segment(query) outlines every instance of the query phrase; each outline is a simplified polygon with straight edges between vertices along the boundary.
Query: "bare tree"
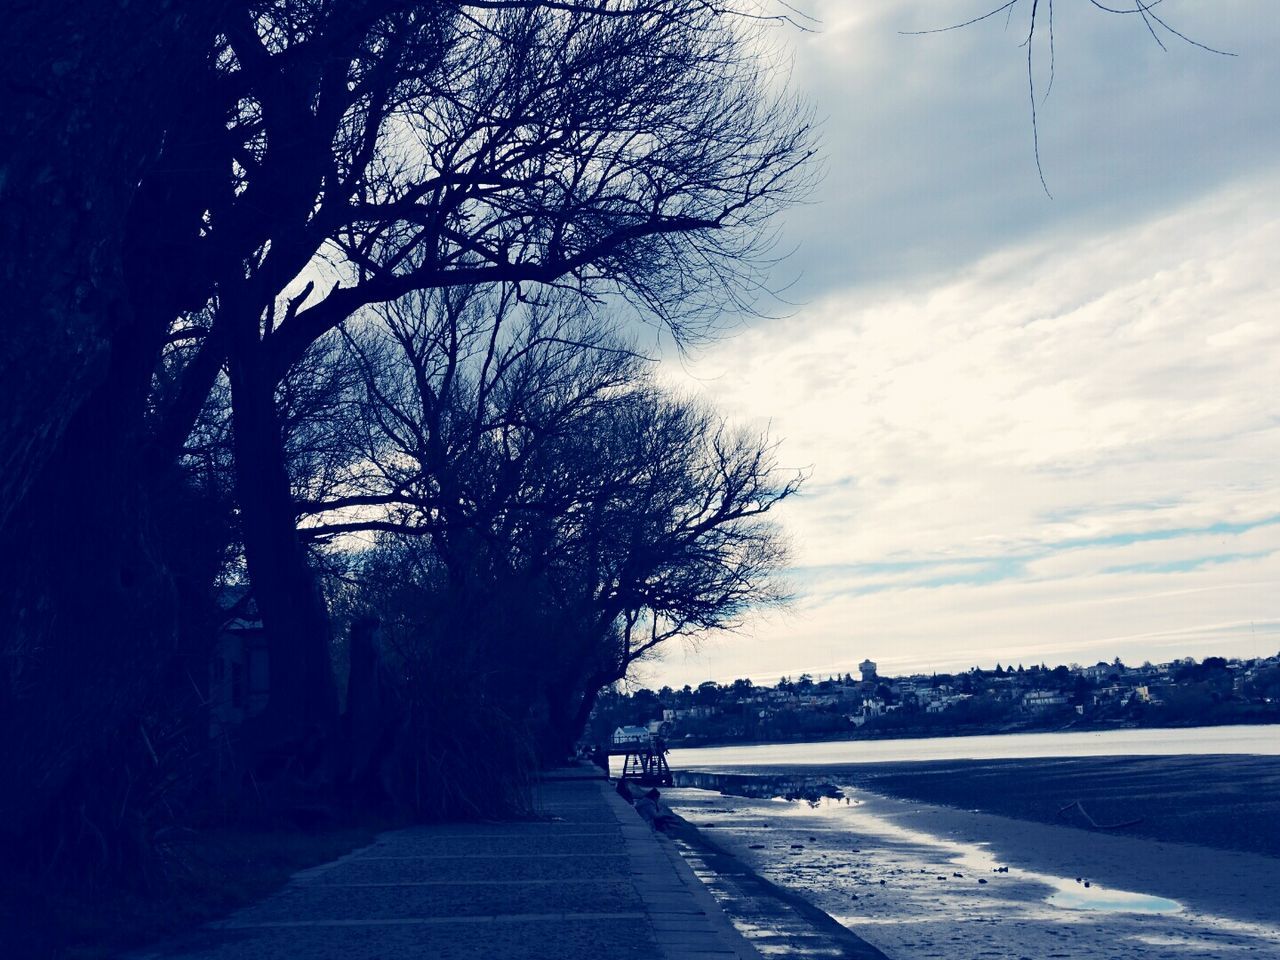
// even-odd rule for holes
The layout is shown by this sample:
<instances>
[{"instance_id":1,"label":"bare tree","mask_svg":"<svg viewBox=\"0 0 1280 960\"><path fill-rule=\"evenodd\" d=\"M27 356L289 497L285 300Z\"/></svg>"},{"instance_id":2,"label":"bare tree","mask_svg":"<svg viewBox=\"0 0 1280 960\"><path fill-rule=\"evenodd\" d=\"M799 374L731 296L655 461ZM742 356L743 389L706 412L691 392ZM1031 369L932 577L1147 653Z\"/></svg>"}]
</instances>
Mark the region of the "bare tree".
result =
<instances>
[{"instance_id":1,"label":"bare tree","mask_svg":"<svg viewBox=\"0 0 1280 960\"><path fill-rule=\"evenodd\" d=\"M582 647L566 651L554 661L560 669L548 678L547 695L554 733L569 743L583 727L599 689L628 675L630 668L670 639L735 628L748 607L781 603L787 596L775 577L787 558L784 540L765 515L798 490L804 475L776 468L776 448L767 437L731 428L710 409L648 389L603 415L594 435L606 438L605 449L594 451L589 460L604 464L596 497L574 536L566 542L561 585L570 590L589 584L588 607L594 615L593 631Z\"/></svg>"},{"instance_id":2,"label":"bare tree","mask_svg":"<svg viewBox=\"0 0 1280 960\"><path fill-rule=\"evenodd\" d=\"M225 179L203 214L201 229L216 297L215 318L160 435L177 438L223 360L230 373L240 508L247 560L280 669L271 712L294 723L325 723L335 698L324 681L326 619L295 531L275 393L277 385L317 340L363 308L416 290L488 282L555 284L590 298L620 291L685 337L701 328L710 299L748 298L753 280L747 268L767 217L796 190L811 149L809 124L793 106L770 96L731 16L696 0L595 4L465 3L434 6L316 4L255 9L228 26L214 60L231 104ZM290 284L305 270L332 276L323 295L304 296Z\"/></svg>"},{"instance_id":3,"label":"bare tree","mask_svg":"<svg viewBox=\"0 0 1280 960\"><path fill-rule=\"evenodd\" d=\"M533 304L481 291L457 291L390 305L381 323L348 335L367 377L367 406L359 418L369 431L354 470L331 499L304 503L306 536L321 540L370 532L431 543L437 594L437 620L450 623L449 635L465 637L513 716L524 716L539 703L560 747L579 730L598 688L625 675L631 664L674 637L732 627L748 606L782 600L774 578L786 554L777 531L764 515L797 490L801 476L779 474L768 439L733 430L701 405L667 396L653 385L647 363L565 300Z\"/></svg>"}]
</instances>

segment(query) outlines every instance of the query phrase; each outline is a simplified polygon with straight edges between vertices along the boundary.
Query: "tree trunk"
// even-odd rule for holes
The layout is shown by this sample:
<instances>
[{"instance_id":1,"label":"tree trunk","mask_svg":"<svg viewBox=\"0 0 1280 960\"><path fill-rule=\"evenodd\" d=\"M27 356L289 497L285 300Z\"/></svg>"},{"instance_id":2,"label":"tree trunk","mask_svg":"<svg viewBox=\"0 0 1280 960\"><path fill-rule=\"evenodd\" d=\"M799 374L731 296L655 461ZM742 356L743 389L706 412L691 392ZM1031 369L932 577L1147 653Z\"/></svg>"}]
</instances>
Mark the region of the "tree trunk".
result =
<instances>
[{"instance_id":1,"label":"tree trunk","mask_svg":"<svg viewBox=\"0 0 1280 960\"><path fill-rule=\"evenodd\" d=\"M591 712L597 701L600 687L590 685L595 681L588 681L586 693L567 692L562 688L549 691L547 696L549 730L544 747L544 759L562 759L572 755L575 746L589 720Z\"/></svg>"},{"instance_id":2,"label":"tree trunk","mask_svg":"<svg viewBox=\"0 0 1280 960\"><path fill-rule=\"evenodd\" d=\"M262 748L317 735L328 738L334 731L337 714L336 687L330 658L328 614L296 528L295 514L274 395L274 384L267 371L262 350L256 348L256 330L247 330L233 347L230 371L232 394L236 484L245 554L252 589L267 639L269 659L269 696L258 733Z\"/></svg>"},{"instance_id":3,"label":"tree trunk","mask_svg":"<svg viewBox=\"0 0 1280 960\"><path fill-rule=\"evenodd\" d=\"M577 706L570 729L572 740L576 740L585 729L592 711L596 705L601 687L597 686L590 689L584 693Z\"/></svg>"}]
</instances>

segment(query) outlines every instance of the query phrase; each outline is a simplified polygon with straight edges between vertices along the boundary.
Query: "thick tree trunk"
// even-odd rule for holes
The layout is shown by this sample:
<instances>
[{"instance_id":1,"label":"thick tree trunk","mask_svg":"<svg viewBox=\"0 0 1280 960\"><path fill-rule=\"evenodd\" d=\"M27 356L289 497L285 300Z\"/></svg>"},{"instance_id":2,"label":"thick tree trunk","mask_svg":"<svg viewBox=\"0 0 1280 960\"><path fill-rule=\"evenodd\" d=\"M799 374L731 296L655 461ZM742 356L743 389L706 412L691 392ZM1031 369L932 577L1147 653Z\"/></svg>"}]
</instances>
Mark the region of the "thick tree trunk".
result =
<instances>
[{"instance_id":1,"label":"thick tree trunk","mask_svg":"<svg viewBox=\"0 0 1280 960\"><path fill-rule=\"evenodd\" d=\"M176 605L164 538L154 507L156 491L172 478L142 470L143 403L167 317L139 307L139 289L154 306L154 285L127 264L140 182L146 182L167 145L167 135L204 67L219 7L190 0L67 0L52 17L43 4L9 5L0 35L0 141L10 148L0 158L0 202L5 224L0 246L4 338L0 343L0 529L6 549L0 564L0 731L0 810L16 856L37 856L41 843L64 854L95 823L104 848L119 822L129 783L120 752L139 744L138 718L172 693L156 680L174 653ZM148 263L142 270L168 271L166 263Z\"/></svg>"},{"instance_id":2,"label":"thick tree trunk","mask_svg":"<svg viewBox=\"0 0 1280 960\"><path fill-rule=\"evenodd\" d=\"M390 801L400 802L408 799L394 795L394 784L400 781L399 771L388 769L390 760L403 736L405 719L399 692L383 659L377 638L378 620L364 617L351 625L348 645L349 667L345 713L343 719L345 762L339 766L351 801L363 805L375 805Z\"/></svg>"},{"instance_id":3,"label":"thick tree trunk","mask_svg":"<svg viewBox=\"0 0 1280 960\"><path fill-rule=\"evenodd\" d=\"M590 715L597 702L602 685L592 687L584 693L575 710L572 722L569 728L572 737L571 742L575 742L580 738L590 719Z\"/></svg>"},{"instance_id":4,"label":"thick tree trunk","mask_svg":"<svg viewBox=\"0 0 1280 960\"><path fill-rule=\"evenodd\" d=\"M330 657L330 628L326 609L297 530L272 381L265 368L262 351L241 341L234 350L230 369L232 392L236 487L248 573L267 639L269 655L269 696L259 732L263 747L317 735L328 738L334 732L337 715L337 695Z\"/></svg>"},{"instance_id":5,"label":"thick tree trunk","mask_svg":"<svg viewBox=\"0 0 1280 960\"><path fill-rule=\"evenodd\" d=\"M589 720L591 712L598 699L600 686L593 686L590 680L586 692L551 691L548 696L548 717L550 730L544 750L544 759L562 759L571 755Z\"/></svg>"}]
</instances>

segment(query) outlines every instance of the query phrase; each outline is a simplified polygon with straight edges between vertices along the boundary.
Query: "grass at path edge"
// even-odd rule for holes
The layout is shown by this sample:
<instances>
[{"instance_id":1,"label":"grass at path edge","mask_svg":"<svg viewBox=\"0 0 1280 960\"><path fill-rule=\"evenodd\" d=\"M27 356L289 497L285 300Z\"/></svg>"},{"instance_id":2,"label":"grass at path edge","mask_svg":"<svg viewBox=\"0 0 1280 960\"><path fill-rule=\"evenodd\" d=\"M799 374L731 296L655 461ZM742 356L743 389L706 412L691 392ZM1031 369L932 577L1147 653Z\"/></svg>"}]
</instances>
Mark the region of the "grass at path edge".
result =
<instances>
[{"instance_id":1,"label":"grass at path edge","mask_svg":"<svg viewBox=\"0 0 1280 960\"><path fill-rule=\"evenodd\" d=\"M252 829L223 827L193 832L166 847L162 874L144 888L101 887L94 890L50 891L7 873L0 875L0 932L6 957L20 960L105 960L122 952L144 948L183 935L277 891L298 871L323 864L372 842L376 833L395 824L342 825L308 830L295 828Z\"/></svg>"}]
</instances>

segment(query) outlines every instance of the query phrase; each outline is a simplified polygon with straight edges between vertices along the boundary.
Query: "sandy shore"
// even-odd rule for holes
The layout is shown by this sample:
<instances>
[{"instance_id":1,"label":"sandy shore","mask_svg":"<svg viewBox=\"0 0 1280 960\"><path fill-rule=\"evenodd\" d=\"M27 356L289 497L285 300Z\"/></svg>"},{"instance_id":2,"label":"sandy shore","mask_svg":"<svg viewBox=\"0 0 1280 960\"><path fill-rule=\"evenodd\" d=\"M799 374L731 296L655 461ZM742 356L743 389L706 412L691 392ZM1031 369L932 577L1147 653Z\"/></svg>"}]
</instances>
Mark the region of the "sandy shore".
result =
<instances>
[{"instance_id":1,"label":"sandy shore","mask_svg":"<svg viewBox=\"0 0 1280 960\"><path fill-rule=\"evenodd\" d=\"M848 770L822 772L845 787L848 801L793 802L722 796L702 790L676 789L665 794L675 809L762 876L802 895L892 958L1060 957L1085 960L1256 957L1280 960L1280 858L1221 847L1239 842L1239 823L1264 832L1278 829L1265 813L1280 801L1273 790L1256 797L1276 769L1252 764L1233 780L1230 767L1208 763L1185 765L1167 757L1152 765L1119 758L1081 761L1072 770L1061 761L1017 761L993 772L989 762L902 765L896 770L880 764L871 776ZM1117 814L1108 803L1133 805L1159 812L1144 823L1148 837L1084 829L1053 822L1058 800L1037 799L1037 790L1054 781L1071 791L1100 823ZM989 808L1037 811L1035 820L921 802L868 789L868 783L954 799L977 797ZM1194 831L1197 818L1233 817L1240 822L1193 833L1219 843L1217 848L1173 841ZM1270 848L1271 833L1253 849Z\"/></svg>"}]
</instances>

